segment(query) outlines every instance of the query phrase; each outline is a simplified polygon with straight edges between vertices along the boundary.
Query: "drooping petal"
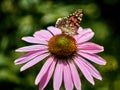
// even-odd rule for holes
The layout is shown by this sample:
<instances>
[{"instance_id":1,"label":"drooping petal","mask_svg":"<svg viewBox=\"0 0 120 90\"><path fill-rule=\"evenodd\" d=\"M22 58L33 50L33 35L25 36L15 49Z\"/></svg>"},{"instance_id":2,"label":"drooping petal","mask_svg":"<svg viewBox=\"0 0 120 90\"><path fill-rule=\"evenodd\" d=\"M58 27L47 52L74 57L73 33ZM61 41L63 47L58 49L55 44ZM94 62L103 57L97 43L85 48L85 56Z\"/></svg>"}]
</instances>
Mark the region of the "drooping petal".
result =
<instances>
[{"instance_id":1,"label":"drooping petal","mask_svg":"<svg viewBox=\"0 0 120 90\"><path fill-rule=\"evenodd\" d=\"M62 79L63 71L63 62L60 60L58 60L58 63L57 63L54 75L54 81L53 82L54 90L60 90L60 87L62 83Z\"/></svg>"},{"instance_id":2,"label":"drooping petal","mask_svg":"<svg viewBox=\"0 0 120 90\"><path fill-rule=\"evenodd\" d=\"M70 67L73 80L75 86L77 90L81 90L81 83L78 72L73 62L71 61L69 61L69 65Z\"/></svg>"},{"instance_id":3,"label":"drooping petal","mask_svg":"<svg viewBox=\"0 0 120 90\"><path fill-rule=\"evenodd\" d=\"M20 58L16 59L14 63L17 65L17 64L22 64L25 63L44 53L46 53L47 52L47 50L43 50L43 51L32 51L32 52L30 52L22 56L22 57L20 57ZM29 53L30 53L30 54ZM29 55L28 55L29 54Z\"/></svg>"},{"instance_id":4,"label":"drooping petal","mask_svg":"<svg viewBox=\"0 0 120 90\"><path fill-rule=\"evenodd\" d=\"M64 63L64 81L65 89L68 90L73 90L73 84L72 77L69 65L68 64L65 60L63 63Z\"/></svg>"},{"instance_id":5,"label":"drooping petal","mask_svg":"<svg viewBox=\"0 0 120 90\"><path fill-rule=\"evenodd\" d=\"M50 41L49 40L52 36L52 35L49 31L45 30L42 30L35 32L33 36L37 39L40 39L41 41L41 39L46 41Z\"/></svg>"},{"instance_id":6,"label":"drooping petal","mask_svg":"<svg viewBox=\"0 0 120 90\"><path fill-rule=\"evenodd\" d=\"M75 60L74 60L77 65L85 77L90 83L94 85L94 80L91 74L88 69L87 69L83 63L82 61L81 63L81 58L76 57Z\"/></svg>"},{"instance_id":7,"label":"drooping petal","mask_svg":"<svg viewBox=\"0 0 120 90\"><path fill-rule=\"evenodd\" d=\"M51 26L50 25L47 29L54 35L61 34L61 30L58 28Z\"/></svg>"},{"instance_id":8,"label":"drooping petal","mask_svg":"<svg viewBox=\"0 0 120 90\"><path fill-rule=\"evenodd\" d=\"M89 28L85 30L82 30L79 34L74 36L78 44L85 42L89 40L94 36L94 32Z\"/></svg>"},{"instance_id":9,"label":"drooping petal","mask_svg":"<svg viewBox=\"0 0 120 90\"><path fill-rule=\"evenodd\" d=\"M21 67L20 71L23 71L31 67L39 62L45 58L50 54L48 53L44 53L46 54L43 54L35 58L27 63Z\"/></svg>"},{"instance_id":10,"label":"drooping petal","mask_svg":"<svg viewBox=\"0 0 120 90\"><path fill-rule=\"evenodd\" d=\"M82 52L78 52L79 54L89 60L90 60L95 63L101 65L105 65L106 63L106 61L101 57L95 54Z\"/></svg>"},{"instance_id":11,"label":"drooping petal","mask_svg":"<svg viewBox=\"0 0 120 90\"><path fill-rule=\"evenodd\" d=\"M103 46L101 46L97 44L90 42L84 42L86 43L79 44L78 47L79 51L90 53L98 53L104 51L104 50Z\"/></svg>"},{"instance_id":12,"label":"drooping petal","mask_svg":"<svg viewBox=\"0 0 120 90\"><path fill-rule=\"evenodd\" d=\"M35 51L36 52L32 51L34 52L29 52L15 60L14 63L16 64L22 61L28 57L29 56L37 52Z\"/></svg>"},{"instance_id":13,"label":"drooping petal","mask_svg":"<svg viewBox=\"0 0 120 90\"><path fill-rule=\"evenodd\" d=\"M35 84L37 85L45 74L48 70L50 66L54 59L51 57L49 57L44 64L40 71L35 80Z\"/></svg>"},{"instance_id":14,"label":"drooping petal","mask_svg":"<svg viewBox=\"0 0 120 90\"><path fill-rule=\"evenodd\" d=\"M97 79L102 80L102 78L98 70L91 64L87 61L82 58L81 60L86 67L86 69L87 67L92 76L96 78Z\"/></svg>"},{"instance_id":15,"label":"drooping petal","mask_svg":"<svg viewBox=\"0 0 120 90\"><path fill-rule=\"evenodd\" d=\"M22 40L23 40L30 43L42 44L46 44L46 46L48 42L44 39L43 38L39 39L41 38L36 38L28 36L27 37L23 37Z\"/></svg>"},{"instance_id":16,"label":"drooping petal","mask_svg":"<svg viewBox=\"0 0 120 90\"><path fill-rule=\"evenodd\" d=\"M27 52L40 50L47 49L48 47L44 45L32 45L30 46L25 46L17 49L16 52Z\"/></svg>"},{"instance_id":17,"label":"drooping petal","mask_svg":"<svg viewBox=\"0 0 120 90\"><path fill-rule=\"evenodd\" d=\"M53 73L55 67L56 61L54 60L50 66L48 70L45 74L41 79L39 85L39 90L44 90L44 89L48 83Z\"/></svg>"}]
</instances>

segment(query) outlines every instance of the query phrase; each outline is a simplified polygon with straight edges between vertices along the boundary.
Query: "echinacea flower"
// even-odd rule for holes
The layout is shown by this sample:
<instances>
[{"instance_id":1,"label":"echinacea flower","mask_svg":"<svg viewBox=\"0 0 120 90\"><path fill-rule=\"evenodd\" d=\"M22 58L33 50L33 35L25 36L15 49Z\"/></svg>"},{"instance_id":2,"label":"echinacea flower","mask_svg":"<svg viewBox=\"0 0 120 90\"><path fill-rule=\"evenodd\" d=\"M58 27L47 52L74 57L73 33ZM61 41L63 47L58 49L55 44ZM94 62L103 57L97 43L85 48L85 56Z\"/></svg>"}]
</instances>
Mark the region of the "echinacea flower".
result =
<instances>
[{"instance_id":1,"label":"echinacea flower","mask_svg":"<svg viewBox=\"0 0 120 90\"><path fill-rule=\"evenodd\" d=\"M79 34L73 35L73 36L62 33L60 29L59 29L55 27L51 26L47 28L49 30L43 30L37 31L31 36L23 37L22 40L33 44L33 45L22 47L16 50L18 52L26 52L26 54L15 60L15 64L21 64L25 63L26 64L21 67L20 71L23 71L29 68L43 60L47 60L46 61L38 74L35 80L35 84L38 85L39 83L39 90L44 90L44 89L53 75L53 86L54 90L60 90L60 88L63 80L64 82L65 90L73 90L74 87L74 85L77 90L81 90L81 82L78 71L76 67L78 67L84 76L90 83L94 85L94 78L101 80L102 80L102 78L98 70L91 64L90 63L91 61L97 64L101 65L105 65L106 63L106 61L101 57L97 55L96 54L103 51L104 49L103 47L99 45L89 41L94 35L94 32L89 28L84 29L80 27L79 26L78 33Z\"/></svg>"}]
</instances>

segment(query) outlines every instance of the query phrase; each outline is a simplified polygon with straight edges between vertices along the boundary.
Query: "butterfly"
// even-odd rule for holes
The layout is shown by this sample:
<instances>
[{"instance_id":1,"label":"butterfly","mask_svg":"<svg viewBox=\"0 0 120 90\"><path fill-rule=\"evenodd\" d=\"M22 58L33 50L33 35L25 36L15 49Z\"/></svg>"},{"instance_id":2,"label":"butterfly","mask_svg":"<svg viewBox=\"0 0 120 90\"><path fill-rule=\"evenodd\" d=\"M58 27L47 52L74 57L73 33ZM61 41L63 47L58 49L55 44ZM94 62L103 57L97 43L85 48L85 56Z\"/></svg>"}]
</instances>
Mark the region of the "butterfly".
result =
<instances>
[{"instance_id":1,"label":"butterfly","mask_svg":"<svg viewBox=\"0 0 120 90\"><path fill-rule=\"evenodd\" d=\"M77 31L79 27L79 23L81 22L83 14L82 11L82 9L79 9L77 10L73 13L66 17L60 18L58 18L58 19L55 26L60 29L62 30L62 32L70 35L74 35L77 34Z\"/></svg>"}]
</instances>

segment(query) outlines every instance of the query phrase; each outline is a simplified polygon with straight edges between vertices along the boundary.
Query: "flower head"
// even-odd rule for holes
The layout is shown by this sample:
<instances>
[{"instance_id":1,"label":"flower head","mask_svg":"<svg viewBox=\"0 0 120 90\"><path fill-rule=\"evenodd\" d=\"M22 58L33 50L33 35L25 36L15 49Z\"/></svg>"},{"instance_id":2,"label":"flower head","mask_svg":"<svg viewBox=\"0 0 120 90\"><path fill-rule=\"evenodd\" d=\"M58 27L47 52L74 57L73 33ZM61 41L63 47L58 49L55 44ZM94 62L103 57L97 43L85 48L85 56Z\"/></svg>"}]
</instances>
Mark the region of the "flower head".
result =
<instances>
[{"instance_id":1,"label":"flower head","mask_svg":"<svg viewBox=\"0 0 120 90\"><path fill-rule=\"evenodd\" d=\"M41 61L46 59L46 61L38 74L36 78L35 83L36 85L39 84L39 90L43 90L45 88L53 74L53 84L54 90L60 90L61 84L62 84L62 80L63 78L65 89L68 90L73 90L74 87L74 85L77 90L81 90L81 81L76 67L78 67L83 74L86 79L92 84L94 85L94 78L101 80L103 79L98 71L89 61L91 61L97 64L101 65L105 65L106 63L106 61L104 59L97 55L96 54L103 51L103 47L99 45L89 41L94 35L94 33L90 28L84 29L80 27L79 27L78 31L76 35L70 35L62 33L60 29L59 29L55 27L51 26L47 28L49 30L41 30L34 33L32 37L31 36L23 37L22 40L33 44L33 45L22 47L16 50L18 52L26 52L26 54L15 60L15 64L21 64L25 63L26 64L22 66L20 70L23 71L31 67Z\"/></svg>"}]
</instances>

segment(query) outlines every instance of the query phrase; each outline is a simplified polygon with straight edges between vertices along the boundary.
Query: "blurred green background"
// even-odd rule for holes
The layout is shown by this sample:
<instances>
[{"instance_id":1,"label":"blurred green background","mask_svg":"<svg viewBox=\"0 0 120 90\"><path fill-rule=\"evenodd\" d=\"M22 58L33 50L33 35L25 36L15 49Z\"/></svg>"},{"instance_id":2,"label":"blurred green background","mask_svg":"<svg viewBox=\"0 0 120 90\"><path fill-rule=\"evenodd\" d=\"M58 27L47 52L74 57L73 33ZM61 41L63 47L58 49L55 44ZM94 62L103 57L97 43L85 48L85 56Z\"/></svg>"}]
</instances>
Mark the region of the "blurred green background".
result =
<instances>
[{"instance_id":1,"label":"blurred green background","mask_svg":"<svg viewBox=\"0 0 120 90\"><path fill-rule=\"evenodd\" d=\"M57 18L62 17L68 16L71 13L80 8L83 9L84 14L83 19L82 23L81 21L81 26L84 28L88 28L88 27L92 28L95 33L95 37L91 40L99 44L104 46L105 47L105 51L99 54L107 61L107 66L99 66L95 64L96 67L100 72L104 80L100 81L95 79L96 84L93 86L82 76L81 75L82 86L82 90L120 90L120 66L119 68L120 62L120 28L119 30L120 22L120 16L119 12L120 6L120 0L0 0L0 90L38 90L38 86L35 86L34 83L35 78L41 67L44 62L42 62L27 70L23 72L18 71L22 65L15 66L14 64L14 60L23 54L19 53L15 53L17 52L13 51L19 47L26 45L30 45L21 40L22 37L25 36L31 35L36 31L40 29L46 29L48 25L49 26L51 25L55 25ZM51 80L45 89L46 90L53 90L52 85L52 78ZM64 90L62 85L61 90Z\"/></svg>"}]
</instances>

